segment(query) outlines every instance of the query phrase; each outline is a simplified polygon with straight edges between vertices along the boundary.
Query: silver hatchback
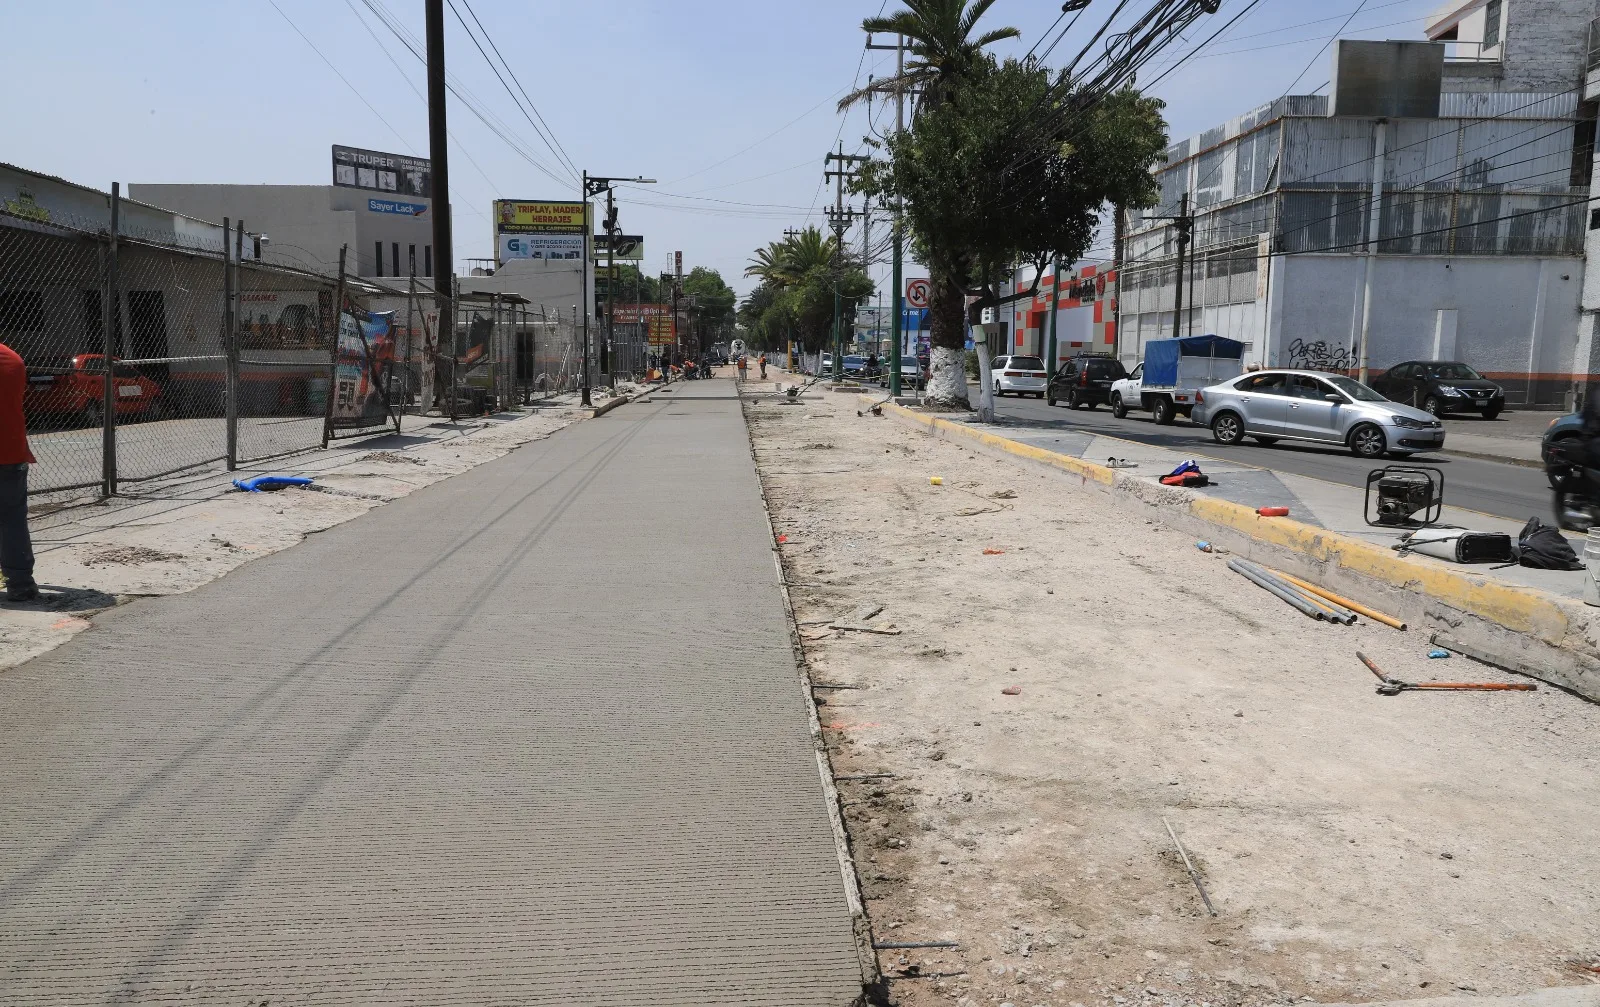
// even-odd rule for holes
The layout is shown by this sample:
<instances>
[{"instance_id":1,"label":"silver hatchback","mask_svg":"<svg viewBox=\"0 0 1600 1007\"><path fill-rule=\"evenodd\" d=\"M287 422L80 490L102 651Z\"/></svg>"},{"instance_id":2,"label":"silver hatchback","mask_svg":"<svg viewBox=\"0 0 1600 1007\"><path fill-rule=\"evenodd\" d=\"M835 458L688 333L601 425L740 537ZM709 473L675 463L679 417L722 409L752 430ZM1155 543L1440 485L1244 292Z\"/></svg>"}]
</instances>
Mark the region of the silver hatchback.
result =
<instances>
[{"instance_id":1,"label":"silver hatchback","mask_svg":"<svg viewBox=\"0 0 1600 1007\"><path fill-rule=\"evenodd\" d=\"M1228 445L1239 443L1248 436L1266 445L1285 439L1343 445L1359 457L1373 459L1389 454L1400 456L1443 448L1445 431L1439 419L1422 410L1390 401L1372 389L1348 377L1329 373L1266 369L1200 391L1192 416L1195 423L1209 426L1217 443Z\"/></svg>"}]
</instances>

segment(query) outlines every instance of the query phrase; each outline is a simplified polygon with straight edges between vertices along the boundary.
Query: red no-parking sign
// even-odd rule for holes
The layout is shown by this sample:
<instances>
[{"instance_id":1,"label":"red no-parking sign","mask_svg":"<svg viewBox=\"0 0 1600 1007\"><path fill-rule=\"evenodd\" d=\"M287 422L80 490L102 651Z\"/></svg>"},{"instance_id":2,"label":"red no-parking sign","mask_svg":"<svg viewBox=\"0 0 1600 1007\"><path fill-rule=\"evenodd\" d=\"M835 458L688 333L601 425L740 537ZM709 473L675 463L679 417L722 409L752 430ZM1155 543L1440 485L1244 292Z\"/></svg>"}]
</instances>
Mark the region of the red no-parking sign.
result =
<instances>
[{"instance_id":1,"label":"red no-parking sign","mask_svg":"<svg viewBox=\"0 0 1600 1007\"><path fill-rule=\"evenodd\" d=\"M931 282L927 279L911 279L906 282L906 298L907 306L913 309L925 309L929 307L931 300Z\"/></svg>"}]
</instances>

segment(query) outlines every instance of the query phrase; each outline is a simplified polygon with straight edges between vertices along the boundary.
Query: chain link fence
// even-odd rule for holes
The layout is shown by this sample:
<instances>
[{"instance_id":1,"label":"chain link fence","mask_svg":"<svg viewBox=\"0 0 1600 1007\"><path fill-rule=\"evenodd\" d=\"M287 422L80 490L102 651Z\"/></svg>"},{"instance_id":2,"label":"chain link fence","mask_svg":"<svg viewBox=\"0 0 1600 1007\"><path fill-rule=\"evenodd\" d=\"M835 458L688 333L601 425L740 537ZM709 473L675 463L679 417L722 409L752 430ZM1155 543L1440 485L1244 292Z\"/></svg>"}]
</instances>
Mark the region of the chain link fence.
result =
<instances>
[{"instance_id":1,"label":"chain link fence","mask_svg":"<svg viewBox=\"0 0 1600 1007\"><path fill-rule=\"evenodd\" d=\"M28 368L24 408L36 464L30 473L29 494L55 499L115 494L119 488L204 465L235 466L323 446L332 425L330 396L335 376L337 276L255 261L254 239L239 230L226 236L215 224L189 228L192 233L154 232L135 221L117 221L118 198L112 196L112 227L9 205L0 214L0 340L19 352ZM391 305L412 306L407 323L424 325L422 294L346 277L345 300L351 312L393 310L392 338L361 362L364 383L384 385L386 408L378 421L345 423L340 432L380 432L408 401L420 405L412 379L427 351Z\"/></svg>"},{"instance_id":2,"label":"chain link fence","mask_svg":"<svg viewBox=\"0 0 1600 1007\"><path fill-rule=\"evenodd\" d=\"M436 407L455 416L532 403L580 388L583 380L583 335L581 321L572 310L553 309L513 295L463 294L456 302L454 347L438 356L434 400ZM599 382L598 358L591 361L591 381ZM425 362L407 355L408 370L422 367Z\"/></svg>"}]
</instances>

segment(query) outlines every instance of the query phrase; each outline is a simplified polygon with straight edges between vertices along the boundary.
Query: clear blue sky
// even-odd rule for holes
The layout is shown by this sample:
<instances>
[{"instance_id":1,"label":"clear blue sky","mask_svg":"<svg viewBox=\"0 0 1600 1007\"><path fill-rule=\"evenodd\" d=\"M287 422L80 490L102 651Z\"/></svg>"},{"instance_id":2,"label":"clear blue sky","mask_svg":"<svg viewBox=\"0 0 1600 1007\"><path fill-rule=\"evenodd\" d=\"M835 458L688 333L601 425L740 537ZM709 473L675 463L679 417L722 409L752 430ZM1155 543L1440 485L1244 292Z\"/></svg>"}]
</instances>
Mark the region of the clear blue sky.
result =
<instances>
[{"instance_id":1,"label":"clear blue sky","mask_svg":"<svg viewBox=\"0 0 1600 1007\"><path fill-rule=\"evenodd\" d=\"M892 69L893 53L864 53L860 22L896 0L682 0L673 4L648 0L471 0L475 10L573 164L596 174L643 175L663 184L622 195L622 226L647 237L647 269L661 269L669 252L682 248L686 264L715 266L741 294L750 289L741 272L752 250L792 226L822 222L821 157L840 139L853 152L869 128L865 109L841 120L833 104L853 83ZM225 0L171 0L136 4L96 1L16 4L7 13L8 54L0 66L0 86L9 97L0 116L1 159L103 189L111 182L328 183L331 143L427 155L422 68L360 0L274 0ZM1166 102L1174 138L1200 131L1285 92L1308 93L1327 82L1329 55L1318 50L1360 8L1345 37L1421 38L1421 19L1438 0L1262 0L1234 27L1154 89ZM510 147L457 101L451 104L453 201L458 259L491 255L489 207L492 198L575 198L576 182L541 140L447 9L449 66L479 103L552 178ZM1021 53L1040 39L1061 10L1056 0L998 0L987 23L1022 28L1025 42L1002 50ZM1095 0L1049 59L1054 66L1079 49L1116 3ZM1172 52L1187 52L1251 2L1225 0L1218 15L1203 19ZM374 0L420 39L422 0ZM341 70L347 86L295 28ZM878 126L893 123L879 108Z\"/></svg>"}]
</instances>

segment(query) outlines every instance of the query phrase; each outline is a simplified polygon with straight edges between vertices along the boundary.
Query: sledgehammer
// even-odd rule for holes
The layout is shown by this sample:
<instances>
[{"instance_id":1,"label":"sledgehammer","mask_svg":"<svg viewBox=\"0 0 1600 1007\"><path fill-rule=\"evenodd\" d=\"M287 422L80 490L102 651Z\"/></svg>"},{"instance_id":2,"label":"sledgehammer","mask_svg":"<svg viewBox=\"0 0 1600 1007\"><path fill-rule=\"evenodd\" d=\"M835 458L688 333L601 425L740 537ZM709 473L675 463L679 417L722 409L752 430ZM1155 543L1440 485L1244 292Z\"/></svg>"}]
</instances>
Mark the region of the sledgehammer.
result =
<instances>
[{"instance_id":1,"label":"sledgehammer","mask_svg":"<svg viewBox=\"0 0 1600 1007\"><path fill-rule=\"evenodd\" d=\"M1388 677L1370 658L1358 651L1356 655L1381 682L1377 690L1379 695L1394 696L1406 691L1513 691L1530 692L1537 691L1537 685L1520 683L1455 683L1443 682L1409 683Z\"/></svg>"}]
</instances>

